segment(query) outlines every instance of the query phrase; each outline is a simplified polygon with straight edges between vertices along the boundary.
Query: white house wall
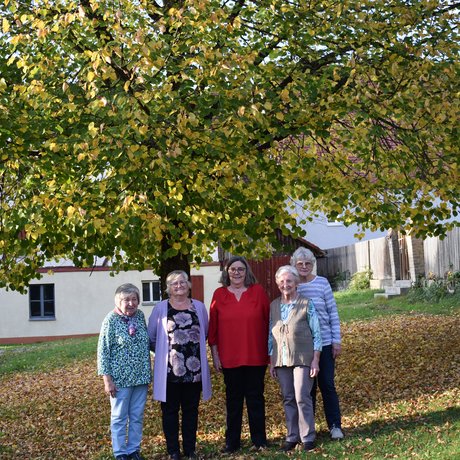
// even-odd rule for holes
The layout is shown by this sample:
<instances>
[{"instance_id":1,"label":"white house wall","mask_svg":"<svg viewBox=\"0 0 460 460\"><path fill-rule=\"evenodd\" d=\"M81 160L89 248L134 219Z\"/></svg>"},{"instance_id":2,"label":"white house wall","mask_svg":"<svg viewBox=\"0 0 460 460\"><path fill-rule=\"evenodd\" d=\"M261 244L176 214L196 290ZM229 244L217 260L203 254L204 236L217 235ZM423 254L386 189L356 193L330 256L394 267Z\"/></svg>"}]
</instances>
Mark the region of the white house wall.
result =
<instances>
[{"instance_id":1,"label":"white house wall","mask_svg":"<svg viewBox=\"0 0 460 460\"><path fill-rule=\"evenodd\" d=\"M50 320L36 319L31 320L29 313L29 295L0 289L0 343L10 343L23 341L31 341L31 339L44 340L53 337L62 337L95 334L99 332L102 321L105 316L114 306L114 293L117 287L124 283L132 283L141 289L143 281L159 279L149 271L132 271L120 273L112 277L109 271L79 271L71 270L44 274L40 280L35 280L29 284L54 284L55 294L55 319ZM200 270L192 269L191 274L203 276L204 284L204 301L208 309L214 290L219 286L220 270L218 265L201 266ZM140 304L140 308L148 319L153 307L153 304L144 305Z\"/></svg>"}]
</instances>

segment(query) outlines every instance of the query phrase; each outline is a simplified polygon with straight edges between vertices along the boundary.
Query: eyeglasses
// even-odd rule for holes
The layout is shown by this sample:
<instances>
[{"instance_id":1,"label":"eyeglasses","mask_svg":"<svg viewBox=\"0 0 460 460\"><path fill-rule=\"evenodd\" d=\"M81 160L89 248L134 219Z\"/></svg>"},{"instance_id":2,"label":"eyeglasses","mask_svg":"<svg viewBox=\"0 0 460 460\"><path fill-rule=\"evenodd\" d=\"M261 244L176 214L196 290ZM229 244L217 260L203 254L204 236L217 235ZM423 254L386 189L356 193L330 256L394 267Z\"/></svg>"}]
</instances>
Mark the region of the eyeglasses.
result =
<instances>
[{"instance_id":1,"label":"eyeglasses","mask_svg":"<svg viewBox=\"0 0 460 460\"><path fill-rule=\"evenodd\" d=\"M299 267L310 267L314 265L310 262L304 262L300 261L296 263L296 266Z\"/></svg>"},{"instance_id":2,"label":"eyeglasses","mask_svg":"<svg viewBox=\"0 0 460 460\"><path fill-rule=\"evenodd\" d=\"M173 287L186 286L188 284L187 281L176 281L178 282L174 282L169 285Z\"/></svg>"},{"instance_id":3,"label":"eyeglasses","mask_svg":"<svg viewBox=\"0 0 460 460\"><path fill-rule=\"evenodd\" d=\"M228 272L233 274L238 273L243 273L247 270L246 269L245 267L230 267L228 270Z\"/></svg>"}]
</instances>

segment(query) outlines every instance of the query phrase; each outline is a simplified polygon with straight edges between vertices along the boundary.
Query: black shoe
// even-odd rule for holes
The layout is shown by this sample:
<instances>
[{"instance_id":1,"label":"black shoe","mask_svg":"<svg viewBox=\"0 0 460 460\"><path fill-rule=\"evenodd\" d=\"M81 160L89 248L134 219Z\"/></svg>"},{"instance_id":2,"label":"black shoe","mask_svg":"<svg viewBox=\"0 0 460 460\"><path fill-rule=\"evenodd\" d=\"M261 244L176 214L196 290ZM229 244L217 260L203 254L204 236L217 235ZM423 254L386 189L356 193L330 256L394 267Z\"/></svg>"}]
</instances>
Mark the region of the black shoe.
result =
<instances>
[{"instance_id":1,"label":"black shoe","mask_svg":"<svg viewBox=\"0 0 460 460\"><path fill-rule=\"evenodd\" d=\"M189 459L194 460L198 459L198 457L196 453L197 452L192 452L190 453L185 455L186 459Z\"/></svg>"},{"instance_id":2,"label":"black shoe","mask_svg":"<svg viewBox=\"0 0 460 460\"><path fill-rule=\"evenodd\" d=\"M313 442L304 442L303 445L303 450L309 452L313 451L315 448L315 443Z\"/></svg>"},{"instance_id":3,"label":"black shoe","mask_svg":"<svg viewBox=\"0 0 460 460\"><path fill-rule=\"evenodd\" d=\"M227 445L222 449L221 448L221 453L224 454L231 454L239 450L240 449L239 445L238 447L235 447Z\"/></svg>"},{"instance_id":4,"label":"black shoe","mask_svg":"<svg viewBox=\"0 0 460 460\"><path fill-rule=\"evenodd\" d=\"M144 460L144 458L139 454L141 453L137 451L128 455L128 459L131 460Z\"/></svg>"},{"instance_id":5,"label":"black shoe","mask_svg":"<svg viewBox=\"0 0 460 460\"><path fill-rule=\"evenodd\" d=\"M174 452L176 453L170 454L169 459L172 460L180 460L181 458L181 456L179 452Z\"/></svg>"},{"instance_id":6,"label":"black shoe","mask_svg":"<svg viewBox=\"0 0 460 460\"><path fill-rule=\"evenodd\" d=\"M285 452L291 451L291 450L295 449L298 443L297 442L285 441L280 449L280 451Z\"/></svg>"}]
</instances>

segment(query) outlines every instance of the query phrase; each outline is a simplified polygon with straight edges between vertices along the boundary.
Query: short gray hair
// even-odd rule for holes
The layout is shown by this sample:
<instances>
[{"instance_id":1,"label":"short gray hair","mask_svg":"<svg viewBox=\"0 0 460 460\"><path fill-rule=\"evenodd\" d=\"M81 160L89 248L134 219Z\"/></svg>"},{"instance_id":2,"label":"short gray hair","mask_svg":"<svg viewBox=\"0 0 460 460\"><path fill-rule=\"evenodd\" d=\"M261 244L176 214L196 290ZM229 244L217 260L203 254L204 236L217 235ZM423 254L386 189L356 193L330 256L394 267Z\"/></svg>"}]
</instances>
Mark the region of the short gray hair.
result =
<instances>
[{"instance_id":1,"label":"short gray hair","mask_svg":"<svg viewBox=\"0 0 460 460\"><path fill-rule=\"evenodd\" d=\"M115 294L115 304L118 308L120 302L120 298L122 294L128 294L126 295L135 294L137 297L138 302L140 302L140 292L138 288L134 285L130 283L126 283L121 285L116 289Z\"/></svg>"},{"instance_id":2,"label":"short gray hair","mask_svg":"<svg viewBox=\"0 0 460 460\"><path fill-rule=\"evenodd\" d=\"M277 282L280 277L285 273L288 273L293 275L297 284L299 284L300 280L300 278L299 274L297 270L294 266L290 265L285 265L280 267L279 267L275 274L275 281Z\"/></svg>"},{"instance_id":3,"label":"short gray hair","mask_svg":"<svg viewBox=\"0 0 460 460\"><path fill-rule=\"evenodd\" d=\"M192 285L190 281L189 282L189 277L187 273L185 271L181 270L174 270L167 275L166 280L166 288L165 290L168 295L170 294L169 289L172 283L180 277L184 277L187 283L189 290L191 290Z\"/></svg>"},{"instance_id":4,"label":"short gray hair","mask_svg":"<svg viewBox=\"0 0 460 460\"><path fill-rule=\"evenodd\" d=\"M297 262L301 260L305 260L311 262L313 266L314 266L316 262L316 258L312 251L304 247L300 247L294 251L290 260L290 265L295 266Z\"/></svg>"}]
</instances>

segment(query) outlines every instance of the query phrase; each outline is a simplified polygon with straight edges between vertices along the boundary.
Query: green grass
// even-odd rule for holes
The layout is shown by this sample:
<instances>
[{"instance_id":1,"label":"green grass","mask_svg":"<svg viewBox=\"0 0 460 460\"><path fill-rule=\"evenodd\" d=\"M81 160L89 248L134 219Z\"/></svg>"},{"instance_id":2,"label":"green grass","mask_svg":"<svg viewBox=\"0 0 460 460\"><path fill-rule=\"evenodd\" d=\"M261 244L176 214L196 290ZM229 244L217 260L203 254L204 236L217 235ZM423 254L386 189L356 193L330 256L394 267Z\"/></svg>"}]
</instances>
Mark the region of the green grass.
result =
<instances>
[{"instance_id":1,"label":"green grass","mask_svg":"<svg viewBox=\"0 0 460 460\"><path fill-rule=\"evenodd\" d=\"M272 446L265 452L251 455L250 449L246 448L241 451L240 456L235 454L234 458L283 459L319 458L336 459L371 459L376 460L393 458L399 459L456 460L460 458L460 408L451 408L444 410L435 411L422 415L407 417L399 417L383 422L376 422L347 433L345 439L340 442L331 442L326 432L319 432L316 442L317 447L314 453L305 454L299 449L289 455L279 453L277 446ZM210 446L202 450L212 457L217 454L214 449Z\"/></svg>"},{"instance_id":2,"label":"green grass","mask_svg":"<svg viewBox=\"0 0 460 460\"><path fill-rule=\"evenodd\" d=\"M383 291L367 290L363 291L340 291L334 293L337 302L340 318L342 322L346 322L356 320L368 320L376 317L387 316L397 314L410 314L414 313L435 314L450 314L460 311L460 294L447 296L438 302L428 302L419 300L415 301L411 297L401 296L388 299L381 297L374 298L374 294Z\"/></svg>"},{"instance_id":3,"label":"green grass","mask_svg":"<svg viewBox=\"0 0 460 460\"><path fill-rule=\"evenodd\" d=\"M92 357L96 358L97 337L88 337L90 338L72 339L67 339L49 342L43 342L32 344L14 345L0 346L0 376L18 372L43 372L51 370L71 364L76 361L88 359Z\"/></svg>"}]
</instances>

